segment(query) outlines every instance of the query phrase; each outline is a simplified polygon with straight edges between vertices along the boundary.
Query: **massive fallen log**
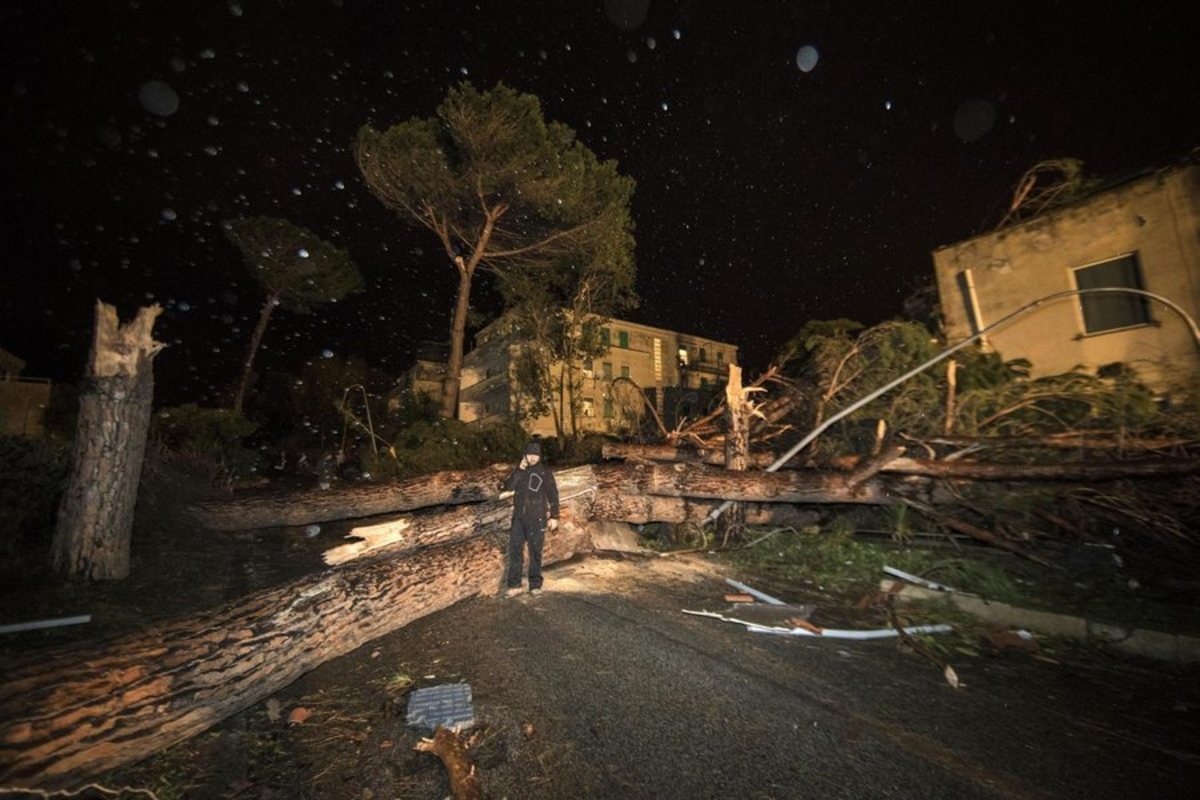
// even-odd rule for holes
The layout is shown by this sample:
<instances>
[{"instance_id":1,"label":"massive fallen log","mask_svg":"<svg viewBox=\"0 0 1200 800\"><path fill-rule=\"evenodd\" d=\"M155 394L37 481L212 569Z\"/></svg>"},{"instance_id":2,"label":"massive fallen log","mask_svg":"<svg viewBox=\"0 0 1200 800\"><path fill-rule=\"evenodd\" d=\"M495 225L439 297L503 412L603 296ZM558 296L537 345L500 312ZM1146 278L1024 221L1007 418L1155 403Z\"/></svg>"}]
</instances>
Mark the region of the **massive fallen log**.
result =
<instances>
[{"instance_id":1,"label":"massive fallen log","mask_svg":"<svg viewBox=\"0 0 1200 800\"><path fill-rule=\"evenodd\" d=\"M308 490L247 493L236 497L199 503L192 506L190 512L204 526L217 530L237 530L268 527L303 525L315 522L357 518L419 509L437 505L470 503L498 498L501 483L513 466L498 464L477 470L440 472L392 482L341 487L320 491Z\"/></svg>"},{"instance_id":2,"label":"massive fallen log","mask_svg":"<svg viewBox=\"0 0 1200 800\"><path fill-rule=\"evenodd\" d=\"M593 518L643 524L658 522L678 524L689 522L700 523L715 509L720 505L722 501L636 494L624 494L618 491L600 491L592 506ZM817 523L819 515L814 512L800 509L793 505L782 503L746 503L746 524L786 526L798 529Z\"/></svg>"},{"instance_id":3,"label":"massive fallen log","mask_svg":"<svg viewBox=\"0 0 1200 800\"><path fill-rule=\"evenodd\" d=\"M725 454L723 449L697 449L665 444L607 443L602 446L602 458L607 459L620 459L630 461L647 461L700 463L712 465L725 465ZM748 467L765 468L775 460L775 455L768 451L754 451L748 457Z\"/></svg>"},{"instance_id":4,"label":"massive fallen log","mask_svg":"<svg viewBox=\"0 0 1200 800\"><path fill-rule=\"evenodd\" d=\"M940 461L897 457L879 466L878 472L985 481L1095 481L1178 476L1200 472L1200 459L1164 458L1095 462L1075 462L1051 464L987 463L968 461Z\"/></svg>"},{"instance_id":5,"label":"massive fallen log","mask_svg":"<svg viewBox=\"0 0 1200 800\"><path fill-rule=\"evenodd\" d=\"M21 664L4 665L4 681L0 688L0 785L22 785L44 789L64 788L185 739L279 690L310 669L419 618L474 595L494 593L501 586L505 555L495 538L483 530L465 540L419 550L403 558L361 560L255 594L217 610L102 643L41 654ZM572 500L572 517L546 538L544 561L551 564L589 547L581 511L582 496Z\"/></svg>"},{"instance_id":6,"label":"massive fallen log","mask_svg":"<svg viewBox=\"0 0 1200 800\"><path fill-rule=\"evenodd\" d=\"M595 472L601 487L616 488L620 493L632 495L643 494L677 497L769 503L814 504L845 503L868 504L890 504L895 502L887 483L873 479L852 486L846 475L813 471L749 472L732 472L702 465L683 464L663 465L649 465L596 467Z\"/></svg>"}]
</instances>

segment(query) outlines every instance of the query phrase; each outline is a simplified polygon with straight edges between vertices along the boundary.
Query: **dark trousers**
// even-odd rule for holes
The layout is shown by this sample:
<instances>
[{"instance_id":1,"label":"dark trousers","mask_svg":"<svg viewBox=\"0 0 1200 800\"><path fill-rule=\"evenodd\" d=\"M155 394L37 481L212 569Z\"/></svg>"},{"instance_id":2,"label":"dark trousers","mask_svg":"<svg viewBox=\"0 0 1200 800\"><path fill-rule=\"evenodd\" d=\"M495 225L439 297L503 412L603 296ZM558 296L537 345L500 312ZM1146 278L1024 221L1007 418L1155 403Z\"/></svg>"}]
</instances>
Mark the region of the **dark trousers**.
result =
<instances>
[{"instance_id":1,"label":"dark trousers","mask_svg":"<svg viewBox=\"0 0 1200 800\"><path fill-rule=\"evenodd\" d=\"M528 543L529 557L529 590L541 588L543 581L541 569L545 529L545 521L525 520L514 518L510 532L508 551L507 587L516 588L520 586L523 565L524 545Z\"/></svg>"}]
</instances>

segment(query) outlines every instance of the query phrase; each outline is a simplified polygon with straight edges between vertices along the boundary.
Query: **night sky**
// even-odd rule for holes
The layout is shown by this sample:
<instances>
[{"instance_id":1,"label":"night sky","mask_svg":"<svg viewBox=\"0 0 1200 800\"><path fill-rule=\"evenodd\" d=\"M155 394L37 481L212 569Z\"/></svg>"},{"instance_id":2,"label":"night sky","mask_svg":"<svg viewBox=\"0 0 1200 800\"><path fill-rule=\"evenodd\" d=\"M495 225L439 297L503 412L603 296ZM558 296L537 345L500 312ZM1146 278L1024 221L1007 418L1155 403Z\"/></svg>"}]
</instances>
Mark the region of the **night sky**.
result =
<instances>
[{"instance_id":1,"label":"night sky","mask_svg":"<svg viewBox=\"0 0 1200 800\"><path fill-rule=\"evenodd\" d=\"M0 345L28 360L27 374L74 381L81 371L97 296L129 313L153 300L166 306L155 332L171 346L156 360L159 402L219 402L232 380L263 296L222 234L221 221L259 214L285 217L348 249L366 275L368 290L309 318L276 313L257 367L298 371L307 360L356 354L391 374L408 367L418 340L446 340L455 277L431 234L407 226L368 194L348 148L358 129L432 114L448 87L466 79L485 89L500 81L541 97L546 116L572 126L584 143L638 181L634 202L640 306L631 319L737 343L754 371L808 319L848 317L870 324L899 314L904 298L932 277L930 250L995 226L1021 173L1042 158L1080 157L1090 175L1111 176L1177 160L1200 143L1200 29L1191 16L1164 3L1044 2L746 2L639 0L459 2L210 0L203 3L4 0L2 12L6 240L0 258ZM494 314L496 301L483 286L475 306Z\"/></svg>"}]
</instances>

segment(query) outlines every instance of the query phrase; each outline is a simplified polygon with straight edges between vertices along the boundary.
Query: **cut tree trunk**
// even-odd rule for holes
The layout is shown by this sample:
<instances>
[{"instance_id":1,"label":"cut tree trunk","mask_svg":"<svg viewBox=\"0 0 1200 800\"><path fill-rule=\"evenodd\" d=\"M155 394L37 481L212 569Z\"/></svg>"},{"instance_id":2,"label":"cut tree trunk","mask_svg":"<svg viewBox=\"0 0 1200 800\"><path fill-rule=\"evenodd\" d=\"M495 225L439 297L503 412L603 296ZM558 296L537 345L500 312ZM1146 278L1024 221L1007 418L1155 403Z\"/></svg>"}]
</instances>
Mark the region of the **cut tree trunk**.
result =
<instances>
[{"instance_id":1,"label":"cut tree trunk","mask_svg":"<svg viewBox=\"0 0 1200 800\"><path fill-rule=\"evenodd\" d=\"M701 463L713 465L724 465L726 456L723 449L697 449L665 444L607 443L602 446L602 458L607 459L618 459L630 461L647 461ZM775 455L767 451L754 451L747 455L747 467L766 468L775 460Z\"/></svg>"},{"instance_id":2,"label":"cut tree trunk","mask_svg":"<svg viewBox=\"0 0 1200 800\"><path fill-rule=\"evenodd\" d=\"M497 593L503 581L506 555L498 543L503 527L478 532L466 540L416 551L403 558L365 559L255 594L217 610L102 643L41 655L6 669L0 692L0 785L22 785L46 789L64 788L186 739L274 693L314 667L418 619L474 595ZM562 561L589 547L582 509L575 507L556 531L546 534L544 563Z\"/></svg>"},{"instance_id":3,"label":"cut tree trunk","mask_svg":"<svg viewBox=\"0 0 1200 800\"><path fill-rule=\"evenodd\" d=\"M83 380L69 478L60 504L52 548L54 569L69 576L90 579L120 579L128 577L132 524L145 451L153 397L153 358L164 345L153 340L152 329L161 309L158 305L141 308L133 321L121 326L115 307L98 301L96 305L94 338Z\"/></svg>"},{"instance_id":4,"label":"cut tree trunk","mask_svg":"<svg viewBox=\"0 0 1200 800\"><path fill-rule=\"evenodd\" d=\"M602 490L597 495L592 507L593 519L621 521L633 524L703 522L708 515L721 505L721 501L635 494L626 494L613 490ZM815 524L820 516L816 513L783 503L745 503L746 523L750 525L769 525L793 527L798 530Z\"/></svg>"},{"instance_id":5,"label":"cut tree trunk","mask_svg":"<svg viewBox=\"0 0 1200 800\"><path fill-rule=\"evenodd\" d=\"M236 530L280 526L292 526L393 513L447 504L471 503L498 498L502 481L512 470L512 465L497 464L477 470L440 472L387 483L343 487L322 491L301 491L254 493L196 504L189 511L205 527L217 530Z\"/></svg>"}]
</instances>

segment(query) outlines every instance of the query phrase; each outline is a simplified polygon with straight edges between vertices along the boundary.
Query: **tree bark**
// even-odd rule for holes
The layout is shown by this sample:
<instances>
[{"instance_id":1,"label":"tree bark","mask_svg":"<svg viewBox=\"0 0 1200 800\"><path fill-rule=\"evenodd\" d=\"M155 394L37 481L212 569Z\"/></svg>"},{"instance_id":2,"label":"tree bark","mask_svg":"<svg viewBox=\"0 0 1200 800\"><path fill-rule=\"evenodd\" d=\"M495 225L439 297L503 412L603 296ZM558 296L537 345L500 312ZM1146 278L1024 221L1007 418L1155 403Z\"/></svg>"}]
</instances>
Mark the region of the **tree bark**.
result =
<instances>
[{"instance_id":1,"label":"tree bark","mask_svg":"<svg viewBox=\"0 0 1200 800\"><path fill-rule=\"evenodd\" d=\"M890 504L896 502L887 483L877 480L865 481L854 487L846 475L823 472L782 471L773 473L757 472L737 473L699 465L676 464L672 465L641 465L634 467L602 467L596 469L597 477L610 482L624 494L646 494L662 496L769 503L816 504L844 503L851 504Z\"/></svg>"},{"instance_id":2,"label":"tree bark","mask_svg":"<svg viewBox=\"0 0 1200 800\"><path fill-rule=\"evenodd\" d=\"M259 318L248 345L241 372L233 396L231 408L236 412L241 413L252 372L252 368L274 308L279 304L279 294L275 292L268 295L260 313Z\"/></svg>"},{"instance_id":3,"label":"tree bark","mask_svg":"<svg viewBox=\"0 0 1200 800\"><path fill-rule=\"evenodd\" d=\"M471 596L497 593L503 581L505 554L496 541L503 529L492 527L461 541L422 549L400 558L365 559L258 593L214 611L99 644L40 655L5 669L0 691L0 786L17 784L46 789L67 787L186 739L274 693L314 667L418 619ZM573 521L587 516L574 508L557 530L546 535L544 563L560 562L589 546L586 527Z\"/></svg>"},{"instance_id":4,"label":"tree bark","mask_svg":"<svg viewBox=\"0 0 1200 800\"><path fill-rule=\"evenodd\" d=\"M725 389L725 439L724 444L725 470L743 472L747 470L749 459L749 436L750 418L754 409L749 392L743 388L741 368L731 363ZM722 545L727 545L730 539L743 535L747 523L744 503L733 503L718 520L718 528L722 536Z\"/></svg>"},{"instance_id":5,"label":"tree bark","mask_svg":"<svg viewBox=\"0 0 1200 800\"><path fill-rule=\"evenodd\" d=\"M84 377L73 447L71 470L59 510L52 548L53 568L69 576L91 579L120 579L128 577L131 533L153 399L153 358L163 345L152 338L153 325L162 308L157 305L140 309L134 321L121 326L115 307L97 301L95 316L95 334Z\"/></svg>"},{"instance_id":6,"label":"tree bark","mask_svg":"<svg viewBox=\"0 0 1200 800\"><path fill-rule=\"evenodd\" d=\"M1200 459L1160 458L1102 462L1085 462L1050 464L988 463L962 461L936 461L898 457L881 466L879 472L985 481L1088 481L1117 480L1131 478L1178 476L1200 472Z\"/></svg>"},{"instance_id":7,"label":"tree bark","mask_svg":"<svg viewBox=\"0 0 1200 800\"><path fill-rule=\"evenodd\" d=\"M606 459L622 459L632 461L652 461L698 463L714 465L724 465L726 460L724 451L716 449L695 449L667 444L605 443L602 447L602 457ZM753 451L746 455L747 467L766 468L775 460L775 455L768 451Z\"/></svg>"},{"instance_id":8,"label":"tree bark","mask_svg":"<svg viewBox=\"0 0 1200 800\"><path fill-rule=\"evenodd\" d=\"M722 501L623 493L615 490L600 490L592 506L593 519L629 522L633 524L702 522ZM817 513L784 503L745 503L746 523L750 525L772 525L787 526L799 529L815 524L820 517Z\"/></svg>"},{"instance_id":9,"label":"tree bark","mask_svg":"<svg viewBox=\"0 0 1200 800\"><path fill-rule=\"evenodd\" d=\"M441 401L441 416L450 419L457 418L457 408L461 379L466 326L473 273L473 265L466 264L460 255L455 261L459 274L459 286L452 321L449 357Z\"/></svg>"},{"instance_id":10,"label":"tree bark","mask_svg":"<svg viewBox=\"0 0 1200 800\"><path fill-rule=\"evenodd\" d=\"M512 465L497 464L477 470L440 472L392 482L343 487L322 491L259 492L195 504L188 510L203 526L217 530L238 530L267 527L304 525L315 522L358 518L425 508L437 505L470 503L498 498L501 483L512 469Z\"/></svg>"}]
</instances>

